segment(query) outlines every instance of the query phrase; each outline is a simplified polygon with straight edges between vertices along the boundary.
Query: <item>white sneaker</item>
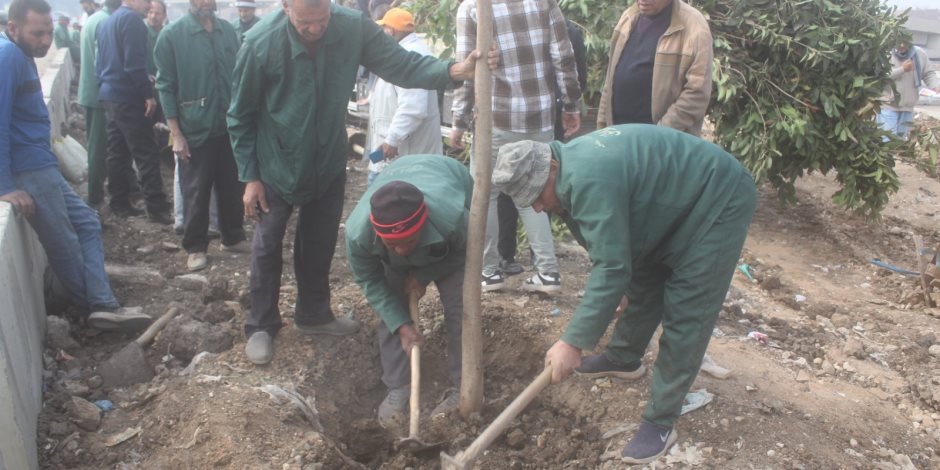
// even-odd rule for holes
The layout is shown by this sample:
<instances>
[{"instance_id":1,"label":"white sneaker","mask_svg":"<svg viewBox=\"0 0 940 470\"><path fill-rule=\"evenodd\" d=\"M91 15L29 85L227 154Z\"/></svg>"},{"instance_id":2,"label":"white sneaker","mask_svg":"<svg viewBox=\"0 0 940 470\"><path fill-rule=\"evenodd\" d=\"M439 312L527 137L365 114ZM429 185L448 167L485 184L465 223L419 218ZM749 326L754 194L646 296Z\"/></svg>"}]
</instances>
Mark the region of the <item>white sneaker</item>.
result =
<instances>
[{"instance_id":1,"label":"white sneaker","mask_svg":"<svg viewBox=\"0 0 940 470\"><path fill-rule=\"evenodd\" d=\"M493 274L488 276L484 274L481 275L482 279L482 292L487 292L499 290L503 288L506 284L505 280L500 272L497 272Z\"/></svg>"},{"instance_id":2,"label":"white sneaker","mask_svg":"<svg viewBox=\"0 0 940 470\"><path fill-rule=\"evenodd\" d=\"M378 407L378 420L380 425L384 428L393 427L404 422L404 414L408 406L410 398L410 388L407 386L394 389L389 389L388 394Z\"/></svg>"},{"instance_id":3,"label":"white sneaker","mask_svg":"<svg viewBox=\"0 0 940 470\"><path fill-rule=\"evenodd\" d=\"M528 279L527 279L523 285L523 290L547 293L553 293L561 290L560 281L560 275L557 273L537 273Z\"/></svg>"}]
</instances>

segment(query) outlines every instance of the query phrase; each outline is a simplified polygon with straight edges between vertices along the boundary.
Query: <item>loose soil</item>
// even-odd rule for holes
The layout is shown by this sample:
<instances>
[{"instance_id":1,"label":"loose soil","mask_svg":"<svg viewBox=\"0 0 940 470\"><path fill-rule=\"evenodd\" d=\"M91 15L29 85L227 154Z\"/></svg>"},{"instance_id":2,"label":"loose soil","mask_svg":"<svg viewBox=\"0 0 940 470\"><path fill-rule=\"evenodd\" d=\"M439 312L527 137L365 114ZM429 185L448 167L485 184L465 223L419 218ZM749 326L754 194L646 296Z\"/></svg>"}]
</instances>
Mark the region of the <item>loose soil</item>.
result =
<instances>
[{"instance_id":1,"label":"loose soil","mask_svg":"<svg viewBox=\"0 0 940 470\"><path fill-rule=\"evenodd\" d=\"M877 224L836 209L828 198L837 188L833 178L815 175L799 181L797 205L781 206L771 188L761 187L759 205L742 258L752 278L737 272L708 351L715 362L734 371L725 381L701 373L692 390L703 388L716 395L711 403L680 418L676 449L650 468L940 468L940 357L928 353L940 333L940 310L915 302L920 282L871 265L872 257L909 269L917 269L912 234L922 235L928 248L938 244L940 182L901 162L897 167L904 185ZM292 269L293 225L286 239L280 307L285 321L271 365L257 368L245 360L242 327L247 309L248 256L221 252L213 240L204 279L185 279L185 256L171 227L158 226L141 218L121 220L102 210L108 264L151 269L159 274L114 276L114 290L125 305L141 305L154 318L176 304L183 313L147 351L155 379L135 386L116 389L102 383L95 368L132 339L118 334L97 334L72 317L69 338L59 337L47 347L44 402L38 438L41 466L50 469L118 469L236 468L240 469L439 468L439 457L396 452L394 443L404 432L380 428L374 415L384 395L375 330L378 319L351 278L340 236L331 276L333 311L361 320L363 329L347 338L308 338L291 328L296 289ZM585 252L568 240L557 243L565 290L556 296L528 295L521 290L522 276L511 278L505 292L484 294L485 405L482 414L463 421L457 414L431 419L426 416L447 389L444 335L440 305L433 287L421 302L421 327L429 339L424 358L422 398L424 440L445 442L444 450L453 455L463 449L541 370L544 351L559 337L580 299L591 264ZM546 389L479 461L478 468L623 468L616 456L649 397L650 376L635 381L571 379ZM73 395L114 402L95 431L85 431L72 422L66 406ZM345 214L364 192L367 169L359 161L349 160ZM310 405L310 414L262 390L274 386L293 391ZM768 335L767 345L746 337L752 330ZM115 436L129 429L134 436L115 445ZM644 362L651 366L656 348L655 340ZM171 168L165 168L165 182L172 182Z\"/></svg>"}]
</instances>

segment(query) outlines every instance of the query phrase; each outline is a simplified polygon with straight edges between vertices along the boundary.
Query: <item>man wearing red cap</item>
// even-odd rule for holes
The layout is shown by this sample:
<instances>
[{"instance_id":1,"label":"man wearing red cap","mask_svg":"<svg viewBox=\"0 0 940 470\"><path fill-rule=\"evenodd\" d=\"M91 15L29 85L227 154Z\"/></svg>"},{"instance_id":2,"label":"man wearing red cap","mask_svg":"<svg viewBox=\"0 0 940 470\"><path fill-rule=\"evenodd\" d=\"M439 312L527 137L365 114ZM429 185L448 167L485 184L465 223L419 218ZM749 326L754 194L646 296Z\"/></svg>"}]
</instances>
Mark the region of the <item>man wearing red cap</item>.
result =
<instances>
[{"instance_id":1,"label":"man wearing red cap","mask_svg":"<svg viewBox=\"0 0 940 470\"><path fill-rule=\"evenodd\" d=\"M410 397L410 367L408 356L414 343L422 344L425 338L411 320L407 307L408 294L416 290L419 296L424 294L426 285L433 281L437 286L443 306L448 344L448 374L455 388L449 389L444 400L431 413L435 415L455 409L459 398L458 387L460 379L461 351L462 292L468 216L471 202L472 180L466 168L451 158L428 155L415 155L400 158L387 166L348 217L346 227L347 257L355 280L363 290L366 298L381 318L377 327L384 382L390 391L377 410L379 421L384 427L402 417Z\"/></svg>"},{"instance_id":2,"label":"man wearing red cap","mask_svg":"<svg viewBox=\"0 0 940 470\"><path fill-rule=\"evenodd\" d=\"M440 131L440 115L437 92L432 90L399 87L380 78L376 80L371 96L369 108L370 113L367 149L371 152L382 149L383 159L369 162L369 182L373 180L391 160L401 155L428 154L440 155L444 152ZM401 8L391 8L377 23L405 49L427 56L431 56L431 51L421 38L415 34L415 25L412 14Z\"/></svg>"}]
</instances>

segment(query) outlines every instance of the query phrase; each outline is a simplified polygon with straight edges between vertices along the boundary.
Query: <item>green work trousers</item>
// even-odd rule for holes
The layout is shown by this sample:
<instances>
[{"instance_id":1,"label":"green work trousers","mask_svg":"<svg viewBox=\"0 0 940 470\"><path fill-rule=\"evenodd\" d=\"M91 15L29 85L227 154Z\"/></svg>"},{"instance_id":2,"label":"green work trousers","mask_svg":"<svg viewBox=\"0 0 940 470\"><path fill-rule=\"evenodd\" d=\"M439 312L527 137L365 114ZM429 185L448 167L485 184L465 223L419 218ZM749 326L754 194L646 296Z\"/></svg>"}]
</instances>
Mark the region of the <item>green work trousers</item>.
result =
<instances>
[{"instance_id":1,"label":"green work trousers","mask_svg":"<svg viewBox=\"0 0 940 470\"><path fill-rule=\"evenodd\" d=\"M663 332L659 342L660 348L653 369L651 396L642 418L654 424L671 427L679 415L684 398L695 380L739 258L756 204L756 189L749 175L744 175L733 196L716 221L701 239L689 246L679 260L666 265L662 263L635 264L628 292L629 306L619 319L605 351L606 356L615 363L626 364L641 359L657 327L662 324Z\"/></svg>"},{"instance_id":2,"label":"green work trousers","mask_svg":"<svg viewBox=\"0 0 940 470\"><path fill-rule=\"evenodd\" d=\"M86 123L86 136L88 163L88 190L87 201L89 205L96 207L104 201L104 185L107 174L106 170L107 148L106 121L104 109L99 107L85 107Z\"/></svg>"}]
</instances>

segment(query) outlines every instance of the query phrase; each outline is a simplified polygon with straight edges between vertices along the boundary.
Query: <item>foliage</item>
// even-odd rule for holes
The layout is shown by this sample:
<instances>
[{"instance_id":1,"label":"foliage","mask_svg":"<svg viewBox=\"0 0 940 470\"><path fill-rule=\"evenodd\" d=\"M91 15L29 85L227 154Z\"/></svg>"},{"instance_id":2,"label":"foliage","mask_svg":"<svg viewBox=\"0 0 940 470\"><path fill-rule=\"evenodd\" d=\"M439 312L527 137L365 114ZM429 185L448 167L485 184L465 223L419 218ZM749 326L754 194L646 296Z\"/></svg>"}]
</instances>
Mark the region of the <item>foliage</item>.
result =
<instances>
[{"instance_id":1,"label":"foliage","mask_svg":"<svg viewBox=\"0 0 940 470\"><path fill-rule=\"evenodd\" d=\"M877 128L874 119L879 107L878 99L886 86L890 86L888 51L893 47L907 17L875 0L688 0L707 15L715 41L714 80L710 117L715 126L715 140L740 160L758 180L770 180L784 200L794 200L794 182L806 173L835 171L841 188L832 198L839 205L875 218L900 185L894 168L894 157L911 158L916 146L892 139L883 144L884 133ZM630 0L558 0L565 16L583 29L588 52L589 76L589 96L596 98L607 69L609 40L614 27ZM406 2L416 14L418 28L452 48L454 43L454 19L459 0L410 0Z\"/></svg>"}]
</instances>

